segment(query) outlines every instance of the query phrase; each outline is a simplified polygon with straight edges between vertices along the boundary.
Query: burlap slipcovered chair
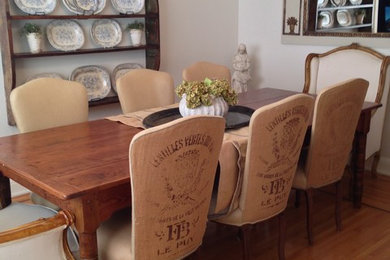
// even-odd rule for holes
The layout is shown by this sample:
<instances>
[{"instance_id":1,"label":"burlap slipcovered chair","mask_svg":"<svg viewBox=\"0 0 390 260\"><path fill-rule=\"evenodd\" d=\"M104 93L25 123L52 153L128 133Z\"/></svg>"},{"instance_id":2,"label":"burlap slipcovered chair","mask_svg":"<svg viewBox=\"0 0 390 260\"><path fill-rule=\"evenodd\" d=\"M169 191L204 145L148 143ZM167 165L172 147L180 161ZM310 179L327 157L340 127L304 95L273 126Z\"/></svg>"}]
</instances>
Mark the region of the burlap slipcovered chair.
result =
<instances>
[{"instance_id":1,"label":"burlap slipcovered chair","mask_svg":"<svg viewBox=\"0 0 390 260\"><path fill-rule=\"evenodd\" d=\"M72 216L68 212L64 211L57 213L53 210L39 205L30 205L18 203L14 203L0 211L0 259L21 260L29 259L52 260L73 260L74 258L68 245L67 233L68 228L73 222ZM74 234L69 229L68 235L71 235L70 240L74 249L78 251L78 246Z\"/></svg>"},{"instance_id":2,"label":"burlap slipcovered chair","mask_svg":"<svg viewBox=\"0 0 390 260\"><path fill-rule=\"evenodd\" d=\"M299 190L304 190L306 195L307 203L307 228L309 244L313 244L312 220L313 202L313 193L314 189L335 183L336 185L336 212L335 210L337 230L341 230L341 203L342 195L340 182L352 148L355 130L357 125L368 86L368 81L361 79L353 79L329 87L322 90L317 97L315 104L310 143L307 155L302 157L293 182L293 188Z\"/></svg>"},{"instance_id":3,"label":"burlap slipcovered chair","mask_svg":"<svg viewBox=\"0 0 390 260\"><path fill-rule=\"evenodd\" d=\"M250 120L247 153L241 191L238 208L233 211L228 215L215 220L217 222L240 227L240 233L242 240L244 259L249 259L249 237L250 225L278 216L279 220L279 258L284 260L285 222L283 214L286 207L305 134L312 115L314 100L310 95L298 94L263 107L255 111Z\"/></svg>"},{"instance_id":4,"label":"burlap slipcovered chair","mask_svg":"<svg viewBox=\"0 0 390 260\"><path fill-rule=\"evenodd\" d=\"M19 131L23 133L61 126L84 122L88 120L88 102L87 93L83 85L77 82L53 78L39 78L27 82L13 90L10 95L10 102L13 114ZM30 199L35 203L47 206L57 210L60 209L55 205L33 193Z\"/></svg>"},{"instance_id":5,"label":"burlap slipcovered chair","mask_svg":"<svg viewBox=\"0 0 390 260\"><path fill-rule=\"evenodd\" d=\"M158 71L147 69L136 69L128 72L116 81L117 90L120 103L123 113L128 113L149 108L158 107L169 105L174 103L174 85L172 76L165 72Z\"/></svg>"},{"instance_id":6,"label":"burlap slipcovered chair","mask_svg":"<svg viewBox=\"0 0 390 260\"><path fill-rule=\"evenodd\" d=\"M211 79L226 79L229 83L231 80L231 73L229 69L225 66L212 63L204 61L200 61L193 64L187 68L183 69L182 76L183 80L190 81L202 81L207 77Z\"/></svg>"},{"instance_id":7,"label":"burlap slipcovered chair","mask_svg":"<svg viewBox=\"0 0 390 260\"><path fill-rule=\"evenodd\" d=\"M368 81L369 85L365 100L372 102L382 103L383 106L373 113L371 119L370 130L367 136L366 152L365 159L373 157L373 161L371 169L372 176L376 177L376 170L380 155L383 128L384 126L385 115L389 92L390 77L389 68L390 57L381 54L369 48L354 44L350 44L352 45L339 47L322 54L312 53L307 56L305 68L305 83L303 91L305 93L317 94L324 88L340 82L354 78L362 78Z\"/></svg>"},{"instance_id":8,"label":"burlap slipcovered chair","mask_svg":"<svg viewBox=\"0 0 390 260\"><path fill-rule=\"evenodd\" d=\"M201 244L206 227L207 217L220 148L222 143L225 125L225 121L222 117L200 116L192 116L179 119L166 124L145 130L137 134L131 141L129 154L132 200L131 211L120 212L101 225L98 230L98 239L99 259L117 260L122 259L180 259L194 252Z\"/></svg>"}]
</instances>

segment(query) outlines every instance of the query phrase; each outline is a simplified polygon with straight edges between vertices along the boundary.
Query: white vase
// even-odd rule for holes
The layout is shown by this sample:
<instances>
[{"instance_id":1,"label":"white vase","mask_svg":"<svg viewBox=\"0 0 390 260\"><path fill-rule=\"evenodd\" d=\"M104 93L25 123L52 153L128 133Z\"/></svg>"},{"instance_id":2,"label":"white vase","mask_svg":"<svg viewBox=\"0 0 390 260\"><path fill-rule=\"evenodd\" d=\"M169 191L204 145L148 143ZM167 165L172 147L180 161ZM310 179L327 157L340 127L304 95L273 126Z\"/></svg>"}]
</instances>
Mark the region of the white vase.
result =
<instances>
[{"instance_id":1,"label":"white vase","mask_svg":"<svg viewBox=\"0 0 390 260\"><path fill-rule=\"evenodd\" d=\"M187 116L198 115L204 115L219 116L223 117L227 114L229 107L226 101L221 97L214 98L212 102L212 105L208 106L203 105L192 109L193 108L188 108L186 102L186 96L184 93L179 104L179 109L180 113L183 117Z\"/></svg>"},{"instance_id":2,"label":"white vase","mask_svg":"<svg viewBox=\"0 0 390 260\"><path fill-rule=\"evenodd\" d=\"M30 50L31 53L38 53L42 51L41 45L42 39L42 35L37 33L30 33L26 35L28 43Z\"/></svg>"},{"instance_id":3,"label":"white vase","mask_svg":"<svg viewBox=\"0 0 390 260\"><path fill-rule=\"evenodd\" d=\"M135 29L131 29L130 31L130 35L131 41L133 46L137 46L141 45L142 35L143 31L141 30Z\"/></svg>"}]
</instances>

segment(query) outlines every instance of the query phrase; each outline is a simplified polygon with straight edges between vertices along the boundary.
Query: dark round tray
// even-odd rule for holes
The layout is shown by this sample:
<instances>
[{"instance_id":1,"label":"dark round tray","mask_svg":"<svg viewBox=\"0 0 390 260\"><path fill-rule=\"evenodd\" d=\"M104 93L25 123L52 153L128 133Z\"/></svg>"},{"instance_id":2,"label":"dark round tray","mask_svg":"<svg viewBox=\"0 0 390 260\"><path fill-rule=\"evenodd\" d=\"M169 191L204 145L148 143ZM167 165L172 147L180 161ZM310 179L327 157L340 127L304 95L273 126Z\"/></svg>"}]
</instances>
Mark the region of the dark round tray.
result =
<instances>
[{"instance_id":1,"label":"dark round tray","mask_svg":"<svg viewBox=\"0 0 390 260\"><path fill-rule=\"evenodd\" d=\"M246 126L249 124L250 118L254 111L253 109L247 107L236 105L238 106L230 106L226 118L225 116L226 121L226 125L225 129L234 129ZM160 111L153 113L143 119L143 125L148 128L160 125L174 120L182 117L179 111L179 108L171 108L173 109L168 109Z\"/></svg>"}]
</instances>

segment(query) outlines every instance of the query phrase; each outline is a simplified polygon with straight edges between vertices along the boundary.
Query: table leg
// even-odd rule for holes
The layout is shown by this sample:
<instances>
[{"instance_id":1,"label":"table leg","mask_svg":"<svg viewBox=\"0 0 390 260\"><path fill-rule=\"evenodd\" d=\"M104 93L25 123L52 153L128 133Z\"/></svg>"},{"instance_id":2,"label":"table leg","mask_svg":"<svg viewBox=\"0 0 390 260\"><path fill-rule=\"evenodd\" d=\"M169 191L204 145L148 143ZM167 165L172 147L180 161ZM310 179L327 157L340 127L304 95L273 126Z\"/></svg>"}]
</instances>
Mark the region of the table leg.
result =
<instances>
[{"instance_id":1,"label":"table leg","mask_svg":"<svg viewBox=\"0 0 390 260\"><path fill-rule=\"evenodd\" d=\"M0 170L0 209L2 209L6 207L10 204L11 204L11 197L10 182L9 178L5 177Z\"/></svg>"},{"instance_id":2,"label":"table leg","mask_svg":"<svg viewBox=\"0 0 390 260\"><path fill-rule=\"evenodd\" d=\"M97 238L96 232L98 227L100 223L99 214L99 208L97 199L92 196L86 196L79 198L65 201L59 205L59 206L68 210L74 214L75 220L75 226L79 234L80 256L81 260L87 260L98 259Z\"/></svg>"}]
</instances>

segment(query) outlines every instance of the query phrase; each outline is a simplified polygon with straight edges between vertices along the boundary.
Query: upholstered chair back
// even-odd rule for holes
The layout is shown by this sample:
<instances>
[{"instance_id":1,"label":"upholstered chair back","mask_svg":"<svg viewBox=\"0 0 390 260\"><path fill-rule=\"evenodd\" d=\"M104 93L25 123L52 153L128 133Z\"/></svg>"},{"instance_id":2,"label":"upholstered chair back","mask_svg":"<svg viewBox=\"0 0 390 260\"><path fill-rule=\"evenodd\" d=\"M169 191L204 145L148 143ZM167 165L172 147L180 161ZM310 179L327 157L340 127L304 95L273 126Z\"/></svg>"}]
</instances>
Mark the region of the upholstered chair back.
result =
<instances>
[{"instance_id":1,"label":"upholstered chair back","mask_svg":"<svg viewBox=\"0 0 390 260\"><path fill-rule=\"evenodd\" d=\"M355 130L357 125L368 86L368 81L361 79L354 79L337 84L322 90L316 99L311 136L310 145L305 170L307 182L306 188L318 188L335 182L341 179L351 151Z\"/></svg>"},{"instance_id":2,"label":"upholstered chair back","mask_svg":"<svg viewBox=\"0 0 390 260\"><path fill-rule=\"evenodd\" d=\"M372 115L370 131L367 136L366 159L380 150L382 134L388 97L390 80L389 73L390 67L388 66L390 58L379 53L371 49L354 44L340 47L321 54L310 53L306 58L305 79L305 84L303 92L317 94L324 88L349 79L356 78L362 78L368 81L369 85L365 99L366 101L382 103L383 106Z\"/></svg>"},{"instance_id":3,"label":"upholstered chair back","mask_svg":"<svg viewBox=\"0 0 390 260\"><path fill-rule=\"evenodd\" d=\"M77 82L53 78L38 78L30 81L14 89L10 95L10 101L13 114L18 128L21 133L33 131L60 126L78 123L87 121L88 117L88 102L87 93L83 85Z\"/></svg>"},{"instance_id":4,"label":"upholstered chair back","mask_svg":"<svg viewBox=\"0 0 390 260\"><path fill-rule=\"evenodd\" d=\"M196 250L201 245L206 226L208 212L216 169L226 121L222 117L195 116L180 119L158 127L148 129L137 134L133 139L130 146L130 166L132 201L132 230L131 234L132 242L132 259L180 259Z\"/></svg>"},{"instance_id":5,"label":"upholstered chair back","mask_svg":"<svg viewBox=\"0 0 390 260\"><path fill-rule=\"evenodd\" d=\"M207 77L211 79L225 79L229 81L230 83L231 79L231 73L229 69L225 66L212 63L204 61L200 61L193 64L187 68L183 69L182 76L183 80L190 81L202 81Z\"/></svg>"},{"instance_id":6,"label":"upholstered chair back","mask_svg":"<svg viewBox=\"0 0 390 260\"><path fill-rule=\"evenodd\" d=\"M120 103L123 113L127 113L149 108L169 105L174 103L174 84L172 76L168 73L164 72L147 69L136 69L128 72L116 81L117 90Z\"/></svg>"},{"instance_id":7,"label":"upholstered chair back","mask_svg":"<svg viewBox=\"0 0 390 260\"><path fill-rule=\"evenodd\" d=\"M311 96L303 94L298 94L280 101L263 107L255 111L251 118L249 128L249 135L245 168L240 199L239 200L239 208L225 218L217 219L218 222L240 226L248 223L252 224L275 216L281 212L286 208L288 199L297 165L302 145L308 125L312 116L314 100Z\"/></svg>"}]
</instances>

